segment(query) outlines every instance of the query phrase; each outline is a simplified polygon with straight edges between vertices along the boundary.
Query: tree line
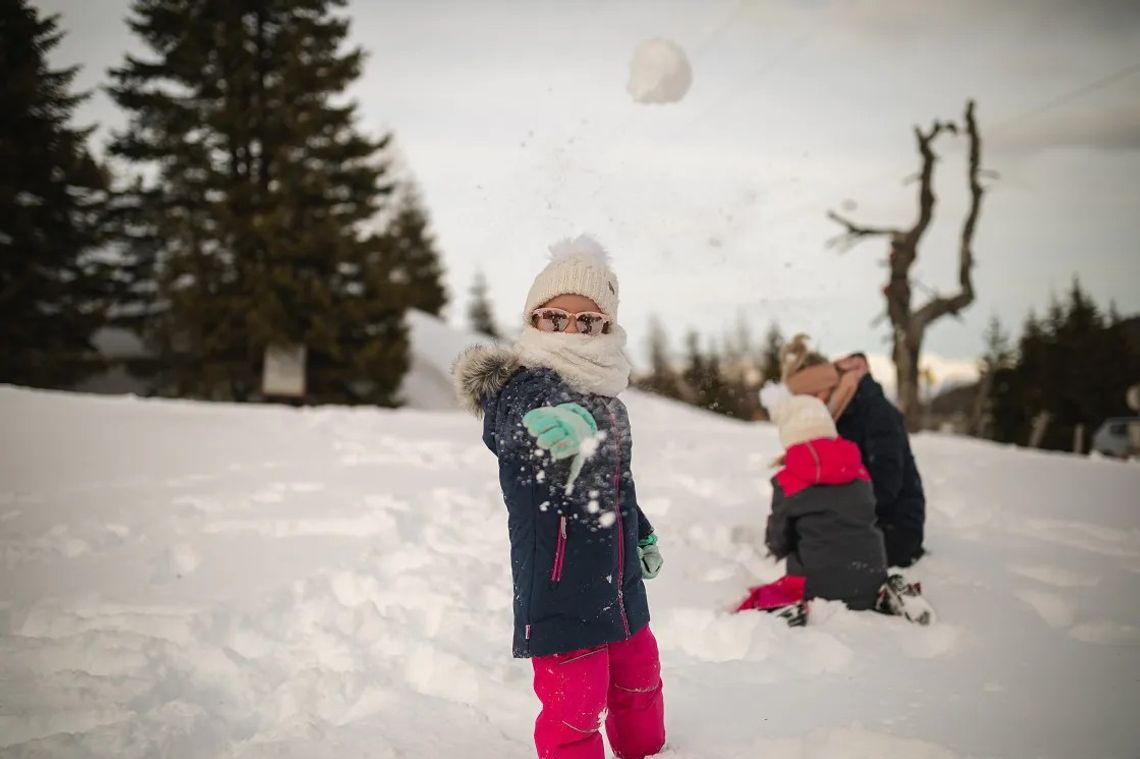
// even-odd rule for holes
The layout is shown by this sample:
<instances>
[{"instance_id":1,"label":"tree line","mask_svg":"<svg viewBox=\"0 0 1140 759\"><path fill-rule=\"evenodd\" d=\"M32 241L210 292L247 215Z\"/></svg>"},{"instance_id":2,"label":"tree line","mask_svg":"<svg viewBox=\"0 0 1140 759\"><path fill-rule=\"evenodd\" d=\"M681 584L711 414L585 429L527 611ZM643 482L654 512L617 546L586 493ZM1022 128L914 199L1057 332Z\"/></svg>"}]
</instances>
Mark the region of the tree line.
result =
<instances>
[{"instance_id":1,"label":"tree line","mask_svg":"<svg viewBox=\"0 0 1140 759\"><path fill-rule=\"evenodd\" d=\"M684 351L680 358L676 357L663 325L656 317L651 321L649 339L649 369L636 378L635 384L642 389L729 417L749 421L763 417L757 393L766 381L780 379L780 351L785 341L778 324L773 321L760 344L756 343L746 320L741 316L734 330L720 341L712 340L703 341L698 333L691 330L686 334Z\"/></svg>"},{"instance_id":2,"label":"tree line","mask_svg":"<svg viewBox=\"0 0 1140 759\"><path fill-rule=\"evenodd\" d=\"M92 129L73 125L74 110L87 95L72 88L77 68L52 69L47 56L63 38L56 17L45 17L26 0L0 3L0 114L0 382L65 388L106 367L92 340L104 326L128 329L144 340L147 352L128 367L161 394L240 401L257 399L267 348L303 346L308 401L392 405L409 361L403 313L413 307L438 315L448 299L426 209L412 180L395 175L393 135L368 135L358 126L357 107L344 93L363 71L364 51L345 46L350 26L339 0L134 0L128 23L145 52L127 55L111 72L107 92L127 117L127 127L113 133L102 162L88 145Z\"/></svg>"},{"instance_id":3,"label":"tree line","mask_svg":"<svg viewBox=\"0 0 1140 759\"><path fill-rule=\"evenodd\" d=\"M1100 307L1076 280L1063 298L1054 297L1042 318L1030 312L1015 342L995 318L986 333L987 351L981 361L977 408L972 433L1001 442L1058 450L1087 452L1092 432L1108 418L1135 415L1126 402L1127 391L1140 379L1140 318L1123 319L1114 306Z\"/></svg>"},{"instance_id":4,"label":"tree line","mask_svg":"<svg viewBox=\"0 0 1140 759\"><path fill-rule=\"evenodd\" d=\"M1053 297L1043 317L1030 312L1015 340L995 316L985 331L985 352L979 360L979 382L951 388L932 401L931 425L938 427L953 418L956 431L999 442L1062 451L1089 452L1093 433L1106 419L1137 415L1125 399L1140 377L1140 317L1123 318L1112 304L1103 308L1075 279L1064 297ZM756 394L765 381L780 379L779 352L785 341L778 325L773 322L761 343L755 344L744 321L719 341L703 339L694 331L687 332L683 351L675 352L662 324L656 319L651 322L649 340L649 368L636 379L641 389L730 417L747 420L764 418Z\"/></svg>"}]
</instances>

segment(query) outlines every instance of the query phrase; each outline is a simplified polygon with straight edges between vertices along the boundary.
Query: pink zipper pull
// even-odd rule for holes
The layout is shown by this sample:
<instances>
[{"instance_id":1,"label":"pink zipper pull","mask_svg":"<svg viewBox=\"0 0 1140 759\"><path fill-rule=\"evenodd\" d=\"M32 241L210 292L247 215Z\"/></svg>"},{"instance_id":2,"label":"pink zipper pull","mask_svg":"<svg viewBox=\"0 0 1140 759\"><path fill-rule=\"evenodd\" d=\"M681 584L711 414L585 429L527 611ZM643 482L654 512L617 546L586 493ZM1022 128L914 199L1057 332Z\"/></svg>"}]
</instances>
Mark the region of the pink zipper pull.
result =
<instances>
[{"instance_id":1,"label":"pink zipper pull","mask_svg":"<svg viewBox=\"0 0 1140 759\"><path fill-rule=\"evenodd\" d=\"M566 549L567 537L567 517L563 514L560 518L558 538L555 550L555 555L550 578L552 582L560 582L562 577Z\"/></svg>"}]
</instances>

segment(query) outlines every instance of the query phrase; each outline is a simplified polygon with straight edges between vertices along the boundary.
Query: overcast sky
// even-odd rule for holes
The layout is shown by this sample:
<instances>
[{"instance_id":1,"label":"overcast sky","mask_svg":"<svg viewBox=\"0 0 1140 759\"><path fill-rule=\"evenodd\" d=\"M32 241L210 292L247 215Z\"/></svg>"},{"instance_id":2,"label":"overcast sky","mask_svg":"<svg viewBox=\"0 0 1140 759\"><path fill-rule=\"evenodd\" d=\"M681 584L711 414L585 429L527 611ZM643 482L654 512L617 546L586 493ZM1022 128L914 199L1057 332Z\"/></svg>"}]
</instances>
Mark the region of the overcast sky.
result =
<instances>
[{"instance_id":1,"label":"overcast sky","mask_svg":"<svg viewBox=\"0 0 1140 759\"><path fill-rule=\"evenodd\" d=\"M824 213L834 207L870 223L905 225L913 220L915 187L901 181L917 168L912 125L961 115L967 96L977 98L985 166L1000 176L990 182L975 243L977 301L961 320L942 320L928 335L930 353L970 361L979 353L986 320L995 313L1014 326L1078 274L1099 301L1113 299L1125 314L1140 311L1140 5L1129 1L903 1L483 2L351 1L352 39L370 53L364 76L354 90L362 128L376 134L390 129L429 206L448 272L452 321L462 322L469 284L478 266L488 275L500 322L517 319L530 281L552 240L588 230L611 249L623 286L622 317L635 344L643 344L650 314L665 316L678 342L686 326L719 335L743 311L758 333L774 318L788 331L809 331L831 352L857 348L885 352L885 327L871 324L883 310L885 242L874 239L842 255L824 245L836 231ZM129 0L40 0L43 10L60 13L67 37L55 53L55 64L83 64L80 87L105 85L107 69L141 48L124 24ZM922 287L947 293L955 284L957 238L966 201L962 145L951 138L937 142L939 207L914 274ZM689 53L694 85L679 105L638 105L624 92L632 51L650 36L672 39ZM100 124L97 146L124 121L106 95L98 93L79 110L79 121Z\"/></svg>"}]
</instances>

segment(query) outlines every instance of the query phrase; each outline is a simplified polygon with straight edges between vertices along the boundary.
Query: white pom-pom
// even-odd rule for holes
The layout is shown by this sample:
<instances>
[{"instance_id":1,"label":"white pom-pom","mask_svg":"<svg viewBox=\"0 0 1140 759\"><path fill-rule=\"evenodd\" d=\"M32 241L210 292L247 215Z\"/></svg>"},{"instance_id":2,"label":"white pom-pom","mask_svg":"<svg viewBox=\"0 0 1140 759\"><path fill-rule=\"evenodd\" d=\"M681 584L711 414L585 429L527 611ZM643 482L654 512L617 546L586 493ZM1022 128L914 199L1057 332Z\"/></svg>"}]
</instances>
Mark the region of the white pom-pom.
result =
<instances>
[{"instance_id":1,"label":"white pom-pom","mask_svg":"<svg viewBox=\"0 0 1140 759\"><path fill-rule=\"evenodd\" d=\"M761 405L767 410L770 416L774 415L777 411L777 408L793 396L785 384L770 381L763 386L759 392L759 397Z\"/></svg>"},{"instance_id":2,"label":"white pom-pom","mask_svg":"<svg viewBox=\"0 0 1140 759\"><path fill-rule=\"evenodd\" d=\"M589 235L579 235L579 236L562 240L552 245L549 249L552 261L568 257L582 257L595 259L608 266L610 260L608 253L599 242Z\"/></svg>"}]
</instances>

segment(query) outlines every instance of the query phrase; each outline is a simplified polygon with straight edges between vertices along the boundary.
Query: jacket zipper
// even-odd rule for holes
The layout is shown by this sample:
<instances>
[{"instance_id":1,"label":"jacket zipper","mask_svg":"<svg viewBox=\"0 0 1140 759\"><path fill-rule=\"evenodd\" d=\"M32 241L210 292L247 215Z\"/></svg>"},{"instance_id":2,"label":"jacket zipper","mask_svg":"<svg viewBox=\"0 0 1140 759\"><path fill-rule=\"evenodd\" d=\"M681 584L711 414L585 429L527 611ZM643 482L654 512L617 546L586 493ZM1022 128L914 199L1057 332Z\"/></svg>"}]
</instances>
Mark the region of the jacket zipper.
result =
<instances>
[{"instance_id":1,"label":"jacket zipper","mask_svg":"<svg viewBox=\"0 0 1140 759\"><path fill-rule=\"evenodd\" d=\"M615 413L610 407L608 411L613 430L616 452L616 466L614 476L615 502L614 508L616 520L618 547L617 595L619 610L627 640L631 635L630 627L624 604L625 535L621 510L621 496L620 492L622 465L622 443Z\"/></svg>"},{"instance_id":2,"label":"jacket zipper","mask_svg":"<svg viewBox=\"0 0 1140 759\"><path fill-rule=\"evenodd\" d=\"M560 518L555 555L550 578L552 582L560 582L562 578L563 570L565 559L567 535L567 518L564 514Z\"/></svg>"}]
</instances>

